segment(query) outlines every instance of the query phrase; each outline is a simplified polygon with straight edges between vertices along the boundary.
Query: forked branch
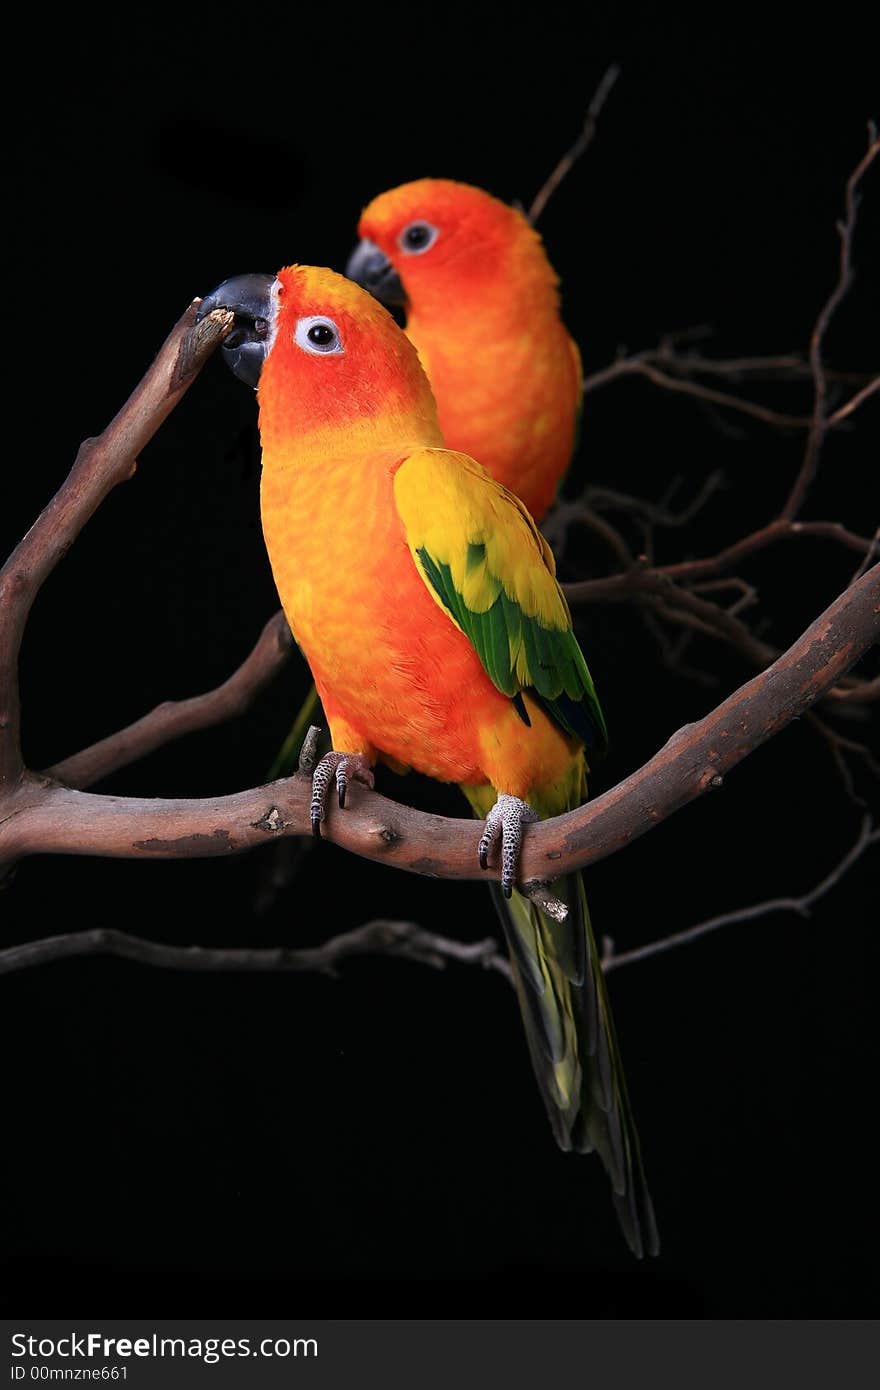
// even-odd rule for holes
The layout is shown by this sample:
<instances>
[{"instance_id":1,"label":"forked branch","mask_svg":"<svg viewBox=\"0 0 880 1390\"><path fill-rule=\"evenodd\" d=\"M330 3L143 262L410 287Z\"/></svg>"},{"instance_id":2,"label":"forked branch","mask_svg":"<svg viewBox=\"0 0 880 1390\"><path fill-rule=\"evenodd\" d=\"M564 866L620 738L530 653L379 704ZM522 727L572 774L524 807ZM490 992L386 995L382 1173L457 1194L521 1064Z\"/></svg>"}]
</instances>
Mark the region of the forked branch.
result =
<instances>
[{"instance_id":1,"label":"forked branch","mask_svg":"<svg viewBox=\"0 0 880 1390\"><path fill-rule=\"evenodd\" d=\"M722 783L725 773L827 692L880 637L880 563L847 588L776 662L737 690L702 720L680 729L649 762L611 790L566 815L528 827L522 861L522 880L543 882L595 862L621 848L700 795ZM0 861L40 852L130 857L207 857L242 852L279 835L310 835L310 779L297 776L232 796L200 800L119 798L80 792L29 774L0 802ZM479 878L473 822L433 816L392 802L360 788L346 810L331 808L323 828L326 837L354 852L417 873L450 878Z\"/></svg>"}]
</instances>

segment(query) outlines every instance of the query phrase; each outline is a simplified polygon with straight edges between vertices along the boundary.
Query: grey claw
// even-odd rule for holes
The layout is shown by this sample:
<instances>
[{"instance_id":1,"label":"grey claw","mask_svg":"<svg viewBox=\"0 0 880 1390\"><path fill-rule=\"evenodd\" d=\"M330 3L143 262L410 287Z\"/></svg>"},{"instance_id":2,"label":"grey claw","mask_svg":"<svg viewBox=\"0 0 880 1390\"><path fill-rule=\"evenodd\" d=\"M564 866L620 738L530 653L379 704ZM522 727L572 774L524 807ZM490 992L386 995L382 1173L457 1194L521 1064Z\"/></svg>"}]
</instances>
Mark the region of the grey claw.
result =
<instances>
[{"instance_id":1,"label":"grey claw","mask_svg":"<svg viewBox=\"0 0 880 1390\"><path fill-rule=\"evenodd\" d=\"M501 843L501 885L504 896L509 899L515 886L522 844L523 826L538 819L537 814L527 802L512 795L501 793L489 813L478 847L479 863L484 870L488 867L489 855L500 835Z\"/></svg>"},{"instance_id":2,"label":"grey claw","mask_svg":"<svg viewBox=\"0 0 880 1390\"><path fill-rule=\"evenodd\" d=\"M374 784L374 778L367 759L361 754L347 754L333 751L321 758L314 770L312 781L312 793L310 805L310 816L313 833L317 839L321 837L320 823L325 819L326 801L330 785L335 778L337 786L338 805L345 808L347 791L352 778L371 788Z\"/></svg>"},{"instance_id":3,"label":"grey claw","mask_svg":"<svg viewBox=\"0 0 880 1390\"><path fill-rule=\"evenodd\" d=\"M354 763L354 757L344 757L337 767L336 772L338 803L340 808L345 808L349 782L349 767L353 768L353 775L365 781L363 768L359 769ZM368 771L370 786L373 782L372 773Z\"/></svg>"}]
</instances>

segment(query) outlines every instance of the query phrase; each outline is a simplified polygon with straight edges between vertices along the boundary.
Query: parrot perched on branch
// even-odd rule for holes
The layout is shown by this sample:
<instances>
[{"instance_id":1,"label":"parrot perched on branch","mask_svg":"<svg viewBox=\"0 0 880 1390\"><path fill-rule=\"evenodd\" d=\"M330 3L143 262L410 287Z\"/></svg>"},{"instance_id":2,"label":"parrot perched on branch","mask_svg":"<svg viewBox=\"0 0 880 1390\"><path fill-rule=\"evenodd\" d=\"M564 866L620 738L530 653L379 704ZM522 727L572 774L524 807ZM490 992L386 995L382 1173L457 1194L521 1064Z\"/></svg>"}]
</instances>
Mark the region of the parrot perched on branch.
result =
<instances>
[{"instance_id":1,"label":"parrot perched on branch","mask_svg":"<svg viewBox=\"0 0 880 1390\"><path fill-rule=\"evenodd\" d=\"M552 502L571 462L582 407L582 369L579 351L560 318L558 280L538 235L522 213L480 189L451 179L419 179L379 195L364 210L358 228L362 240L350 258L345 272L385 304L406 305L406 329L431 383L445 445L476 458L498 480L516 494L539 522ZM269 772L270 777L292 770L306 726L318 708L312 691Z\"/></svg>"},{"instance_id":2,"label":"parrot perched on branch","mask_svg":"<svg viewBox=\"0 0 880 1390\"><path fill-rule=\"evenodd\" d=\"M539 522L550 505L571 463L582 402L582 369L579 351L560 318L558 281L539 236L523 213L476 187L450 180L428 178L410 182L377 196L364 210L357 230L362 239L349 260L346 273L386 304L406 304L406 334L416 347L436 399L441 430L447 447L474 456L495 478L516 494Z\"/></svg>"},{"instance_id":3,"label":"parrot perched on branch","mask_svg":"<svg viewBox=\"0 0 880 1390\"><path fill-rule=\"evenodd\" d=\"M605 722L554 571L552 555L523 504L468 455L445 448L433 396L415 350L386 310L358 286L329 270L294 265L272 277L252 276L226 282L202 303L200 315L221 307L235 310L236 323L228 358L239 375L257 386L262 453L261 510L265 541L282 605L311 669L330 726L333 748L314 769L312 823L318 834L333 782L342 807L353 782L372 786L376 761L458 784L485 825L474 850L484 868L497 855L502 867L500 892L493 886L504 925L532 1065L556 1139L562 1148L597 1152L607 1171L623 1232L634 1254L657 1253L658 1239L606 991L579 873L557 881L558 900L539 906L515 886L523 825L576 807L586 797L586 746L602 747Z\"/></svg>"}]
</instances>

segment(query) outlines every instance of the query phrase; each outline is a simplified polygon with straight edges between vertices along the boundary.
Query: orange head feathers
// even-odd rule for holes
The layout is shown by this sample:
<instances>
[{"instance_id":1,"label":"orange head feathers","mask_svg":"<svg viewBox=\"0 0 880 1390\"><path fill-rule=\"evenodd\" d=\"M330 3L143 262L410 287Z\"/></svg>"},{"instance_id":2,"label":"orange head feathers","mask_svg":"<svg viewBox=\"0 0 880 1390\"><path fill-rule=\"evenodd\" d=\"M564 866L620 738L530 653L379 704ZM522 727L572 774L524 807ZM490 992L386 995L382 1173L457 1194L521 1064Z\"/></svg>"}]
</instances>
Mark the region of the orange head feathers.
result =
<instances>
[{"instance_id":1,"label":"orange head feathers","mask_svg":"<svg viewBox=\"0 0 880 1390\"><path fill-rule=\"evenodd\" d=\"M268 293L266 354L259 380L260 427L265 449L275 438L304 437L342 429L362 433L374 444L384 437L441 442L432 393L415 351L385 308L351 281L329 269L294 265L280 271Z\"/></svg>"},{"instance_id":2,"label":"orange head feathers","mask_svg":"<svg viewBox=\"0 0 880 1390\"><path fill-rule=\"evenodd\" d=\"M431 384L446 445L478 459L494 477L518 495L538 520L546 512L571 461L583 393L580 356L560 317L558 281L539 236L522 213L480 189L450 180L422 179L382 193L365 208L358 226L362 239L348 263L347 273L384 302L406 304L406 334L416 347Z\"/></svg>"},{"instance_id":3,"label":"orange head feathers","mask_svg":"<svg viewBox=\"0 0 880 1390\"><path fill-rule=\"evenodd\" d=\"M544 252L540 237L521 212L477 187L451 180L426 178L407 183L378 196L364 210L358 228L359 235L380 249L397 271L407 298L419 311L435 301L448 313L474 293L483 296L489 283L498 284L509 297L525 285L530 290L536 289L556 307L557 278Z\"/></svg>"}]
</instances>

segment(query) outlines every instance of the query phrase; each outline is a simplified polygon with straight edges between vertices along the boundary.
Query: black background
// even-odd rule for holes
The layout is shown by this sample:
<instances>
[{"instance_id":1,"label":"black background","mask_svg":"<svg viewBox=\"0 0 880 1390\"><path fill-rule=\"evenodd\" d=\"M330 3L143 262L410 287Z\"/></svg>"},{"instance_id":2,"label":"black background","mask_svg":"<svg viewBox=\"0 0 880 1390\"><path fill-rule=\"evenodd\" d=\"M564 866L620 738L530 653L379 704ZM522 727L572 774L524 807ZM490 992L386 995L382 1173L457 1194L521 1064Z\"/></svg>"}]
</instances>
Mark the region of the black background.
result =
<instances>
[{"instance_id":1,"label":"black background","mask_svg":"<svg viewBox=\"0 0 880 1390\"><path fill-rule=\"evenodd\" d=\"M9 1310L28 1313L653 1317L828 1316L870 1313L877 1290L873 1169L876 855L866 859L810 919L771 917L612 976L613 1001L665 1245L660 1261L637 1266L619 1238L599 1164L556 1152L533 1086L513 1000L499 977L377 960L347 964L339 979L173 974L117 962L85 959L3 980L4 1258ZM809 44L803 17L784 35L717 18L692 27L661 9L542 13L537 30L481 32L433 12L333 14L276 28L240 14L233 29L157 32L155 20L32 36L18 57L5 304L11 351L2 516L4 549L15 543L65 476L81 439L99 431L122 402L186 303L229 274L297 261L344 265L361 207L377 191L425 174L458 177L527 203L574 134L607 63L623 65L594 145L546 209L541 230L563 282L565 316L591 370L671 329L708 323L717 355L802 349L835 274L844 180L864 150L873 101L854 9ZM31 766L44 767L159 703L213 686L236 666L277 604L259 530L254 399L213 361L39 595L22 652L25 751ZM377 915L406 917L472 939L495 929L486 889L415 879L320 846L270 912L253 911L270 851L228 861L141 863L32 859L0 897L4 942L102 922L170 942L233 945L313 942ZM765 896L805 890L855 839L861 812L845 797L824 745L800 722L740 766L717 796L690 807L588 876L594 923L622 949ZM590 397L575 476L658 497L677 474L687 497L713 467L725 468L729 485L687 535L664 538L664 556L706 552L766 519L783 501L803 441L632 381ZM614 740L595 787L611 785L751 673L725 648L695 645L691 658L718 678L712 690L668 673L640 620L622 609L595 609L578 620ZM201 796L259 783L308 681L296 660L244 720L173 745L101 786L116 793ZM790 641L848 580L855 557L805 540L752 563L771 640ZM877 405L830 443L809 510L867 532L876 524ZM835 366L876 369L876 177L855 246L861 278L828 339ZM387 778L387 794L459 813L453 793ZM799 411L807 398L783 387L764 398ZM608 557L595 547L580 554L585 571L600 573Z\"/></svg>"}]
</instances>

